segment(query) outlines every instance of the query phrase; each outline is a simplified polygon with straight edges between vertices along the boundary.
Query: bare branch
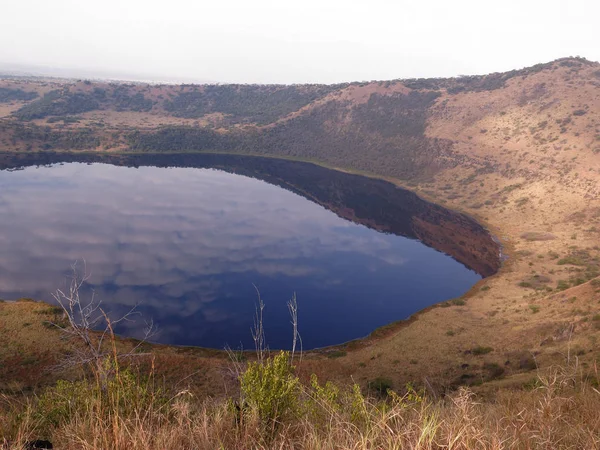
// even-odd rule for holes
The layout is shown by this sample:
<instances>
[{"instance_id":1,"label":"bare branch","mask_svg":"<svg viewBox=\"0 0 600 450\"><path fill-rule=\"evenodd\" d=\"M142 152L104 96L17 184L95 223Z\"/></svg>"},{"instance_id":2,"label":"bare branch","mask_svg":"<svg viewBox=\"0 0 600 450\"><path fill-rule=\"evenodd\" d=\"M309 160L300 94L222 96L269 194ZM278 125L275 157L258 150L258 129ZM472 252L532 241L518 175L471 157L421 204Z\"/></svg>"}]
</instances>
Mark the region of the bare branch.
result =
<instances>
[{"instance_id":1,"label":"bare branch","mask_svg":"<svg viewBox=\"0 0 600 450\"><path fill-rule=\"evenodd\" d=\"M293 337L292 344L291 359L290 363L293 363L297 345L299 340L300 350L300 363L302 359L302 340L300 335L298 331L298 308L296 294L295 292L287 304L290 315L293 328Z\"/></svg>"},{"instance_id":2,"label":"bare branch","mask_svg":"<svg viewBox=\"0 0 600 450\"><path fill-rule=\"evenodd\" d=\"M111 320L101 307L101 301L97 300L94 292L89 296L89 300L85 301L81 296L85 283L89 280L91 275L84 259L82 269L77 261L71 266L72 275L68 287L63 290L59 289L52 295L63 311L63 318L67 320L67 325L51 323L67 336L81 344L73 348L72 354L65 358L56 368L65 369L75 366L81 365L90 367L99 381L103 382L107 379L109 372L117 367L117 359L136 357L144 355L137 350L156 332L153 322L147 323L144 332L144 336L128 353L117 353L113 326L121 322L132 321L132 316L141 314L137 311L138 304L134 305L131 309L117 319ZM106 325L100 330L95 330L103 320ZM115 364L106 364L108 358L113 358ZM109 336L111 345L107 349L106 340Z\"/></svg>"},{"instance_id":3,"label":"bare branch","mask_svg":"<svg viewBox=\"0 0 600 450\"><path fill-rule=\"evenodd\" d=\"M258 303L255 308L254 326L251 330L253 339L255 343L255 346L257 358L260 363L264 361L266 353L268 353L268 347L266 346L266 342L263 323L263 311L265 306L260 294L259 290L256 285L253 284L258 296Z\"/></svg>"}]
</instances>

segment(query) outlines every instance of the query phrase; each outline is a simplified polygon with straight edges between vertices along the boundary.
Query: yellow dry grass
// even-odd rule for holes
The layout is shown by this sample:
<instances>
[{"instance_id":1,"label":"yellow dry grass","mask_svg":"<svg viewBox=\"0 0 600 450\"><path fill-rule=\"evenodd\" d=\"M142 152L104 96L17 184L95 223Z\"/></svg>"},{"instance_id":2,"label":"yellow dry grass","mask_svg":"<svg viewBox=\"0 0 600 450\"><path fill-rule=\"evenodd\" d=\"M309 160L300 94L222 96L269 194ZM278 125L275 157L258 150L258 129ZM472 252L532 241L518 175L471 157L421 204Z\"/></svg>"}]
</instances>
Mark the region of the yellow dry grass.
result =
<instances>
[{"instance_id":1,"label":"yellow dry grass","mask_svg":"<svg viewBox=\"0 0 600 450\"><path fill-rule=\"evenodd\" d=\"M198 399L185 390L177 392L165 399L156 387L146 391L147 397L142 403L125 396L114 399L120 387L114 388L109 398L86 393L85 401L51 427L43 426L45 418L36 400L16 402L5 396L0 399L0 449L20 449L29 441L42 438L50 440L56 448L68 450L92 449L96 450L205 449L436 449L600 449L600 392L596 389L598 378L582 380L575 364L539 376L527 391L502 390L486 398L476 397L469 389L463 388L444 398L438 399L410 391L408 395L391 397L386 400L367 399L355 395L341 408L336 401L319 398L307 387L300 394L310 409L282 416L274 423L261 421L255 409L237 410L230 401L219 399Z\"/></svg>"}]
</instances>

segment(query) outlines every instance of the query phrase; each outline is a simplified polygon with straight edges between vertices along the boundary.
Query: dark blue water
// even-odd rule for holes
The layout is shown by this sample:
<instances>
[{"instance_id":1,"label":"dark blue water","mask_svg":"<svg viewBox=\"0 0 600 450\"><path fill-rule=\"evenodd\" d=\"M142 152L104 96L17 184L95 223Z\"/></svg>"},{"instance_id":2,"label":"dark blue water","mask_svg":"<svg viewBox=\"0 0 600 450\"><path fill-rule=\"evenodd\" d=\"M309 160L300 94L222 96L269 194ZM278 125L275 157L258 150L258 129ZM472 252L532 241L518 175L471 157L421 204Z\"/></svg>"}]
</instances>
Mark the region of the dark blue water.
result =
<instances>
[{"instance_id":1,"label":"dark blue water","mask_svg":"<svg viewBox=\"0 0 600 450\"><path fill-rule=\"evenodd\" d=\"M356 218L361 210L339 200L344 197L359 198L363 205L378 205L377 193L370 192L366 180L363 194L354 181L352 196L340 181L326 191L336 201L331 204L313 192L318 183L313 178L306 189L297 184L286 189L252 177L206 168L119 167L107 164L70 163L0 172L0 299L28 297L51 302L51 292L63 287L71 264L84 258L91 273L87 286L115 318L137 304L140 315L136 321L120 324L117 333L141 338L146 321L152 320L159 330L151 340L163 343L214 347L253 348L251 329L256 300L256 285L265 303L266 340L271 348L289 348L293 334L286 304L295 292L299 307L299 328L305 349L340 343L366 335L379 326L404 318L429 305L461 295L482 276L451 257L416 240L372 228L394 229L394 223L381 223L381 218ZM380 215L393 206L377 207ZM311 201L291 189L313 197ZM355 217L355 223L339 216ZM408 216L407 223L417 223Z\"/></svg>"}]
</instances>

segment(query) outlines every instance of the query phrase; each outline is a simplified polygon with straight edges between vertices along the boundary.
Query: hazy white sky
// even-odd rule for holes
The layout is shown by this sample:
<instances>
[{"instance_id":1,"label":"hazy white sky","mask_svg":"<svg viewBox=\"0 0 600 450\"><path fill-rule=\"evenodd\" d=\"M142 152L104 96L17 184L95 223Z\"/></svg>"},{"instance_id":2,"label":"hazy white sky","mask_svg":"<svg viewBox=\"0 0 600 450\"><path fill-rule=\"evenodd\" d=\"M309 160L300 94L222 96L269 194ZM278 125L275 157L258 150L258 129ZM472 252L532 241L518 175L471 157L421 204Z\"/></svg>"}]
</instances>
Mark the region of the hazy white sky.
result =
<instances>
[{"instance_id":1,"label":"hazy white sky","mask_svg":"<svg viewBox=\"0 0 600 450\"><path fill-rule=\"evenodd\" d=\"M89 70L104 74L143 75L157 79L189 79L224 82L328 82L484 73L508 70L551 60L559 57L578 55L600 61L600 0L397 0L120 0L0 0L0 62L39 65Z\"/></svg>"}]
</instances>

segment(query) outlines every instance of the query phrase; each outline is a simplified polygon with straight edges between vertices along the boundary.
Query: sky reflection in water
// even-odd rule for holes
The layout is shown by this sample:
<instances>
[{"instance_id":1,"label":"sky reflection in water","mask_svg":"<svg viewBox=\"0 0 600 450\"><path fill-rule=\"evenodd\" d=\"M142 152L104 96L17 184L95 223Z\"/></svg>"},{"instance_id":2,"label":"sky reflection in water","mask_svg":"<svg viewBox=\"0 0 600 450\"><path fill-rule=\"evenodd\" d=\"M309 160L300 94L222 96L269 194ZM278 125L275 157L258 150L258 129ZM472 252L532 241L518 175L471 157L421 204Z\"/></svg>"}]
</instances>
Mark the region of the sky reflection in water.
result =
<instances>
[{"instance_id":1,"label":"sky reflection in water","mask_svg":"<svg viewBox=\"0 0 600 450\"><path fill-rule=\"evenodd\" d=\"M265 319L267 341L272 348L288 348L292 335L286 302L295 291L298 297L300 330L305 348L321 347L364 336L377 327L405 317L429 305L462 294L481 277L449 257L414 240L378 232L346 220L300 196L260 180L211 169L141 167L137 169L100 164L65 164L0 173L0 208L2 231L0 238L0 298L30 297L50 302L52 292L64 285L71 263L84 257L91 271L90 286L114 317L140 302L141 315L159 325L155 342L213 347L252 347L251 330L257 286L266 304ZM143 320L121 325L117 332L139 338L144 327Z\"/></svg>"}]
</instances>

